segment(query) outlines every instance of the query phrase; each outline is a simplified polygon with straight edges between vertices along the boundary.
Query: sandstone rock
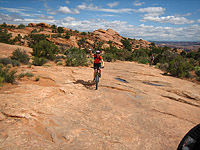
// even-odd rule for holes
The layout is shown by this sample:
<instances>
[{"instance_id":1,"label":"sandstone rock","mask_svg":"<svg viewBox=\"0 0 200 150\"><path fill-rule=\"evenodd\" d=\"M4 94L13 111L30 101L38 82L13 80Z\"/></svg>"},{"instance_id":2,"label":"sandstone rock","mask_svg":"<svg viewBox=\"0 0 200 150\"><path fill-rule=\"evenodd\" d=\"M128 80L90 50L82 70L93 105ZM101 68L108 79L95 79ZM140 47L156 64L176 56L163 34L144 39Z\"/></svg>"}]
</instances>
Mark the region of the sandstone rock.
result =
<instances>
[{"instance_id":1,"label":"sandstone rock","mask_svg":"<svg viewBox=\"0 0 200 150\"><path fill-rule=\"evenodd\" d=\"M46 28L50 28L51 26L49 24L45 23L40 23L36 25L42 27Z\"/></svg>"},{"instance_id":2,"label":"sandstone rock","mask_svg":"<svg viewBox=\"0 0 200 150\"><path fill-rule=\"evenodd\" d=\"M38 26L34 23L30 23L29 22L28 27L35 27Z\"/></svg>"},{"instance_id":3,"label":"sandstone rock","mask_svg":"<svg viewBox=\"0 0 200 150\"><path fill-rule=\"evenodd\" d=\"M34 72L35 75L40 75L41 79L38 81L17 80L17 87L4 90L0 88L0 149L7 150L15 149L44 150L44 149L53 150L57 149L82 150L114 150L132 149L141 150L167 150L176 149L183 136L194 126L200 122L200 92L200 85L184 80L162 75L162 71L147 65L139 64L132 62L118 62L112 63L105 63L105 67L102 71L102 76L99 83L99 88L96 92L95 85L91 80L93 79L93 70L89 67L74 67L58 66L52 65L51 67L37 66L33 68L28 68L25 66L19 66L18 71ZM117 80L116 78L125 79L127 83Z\"/></svg>"}]
</instances>

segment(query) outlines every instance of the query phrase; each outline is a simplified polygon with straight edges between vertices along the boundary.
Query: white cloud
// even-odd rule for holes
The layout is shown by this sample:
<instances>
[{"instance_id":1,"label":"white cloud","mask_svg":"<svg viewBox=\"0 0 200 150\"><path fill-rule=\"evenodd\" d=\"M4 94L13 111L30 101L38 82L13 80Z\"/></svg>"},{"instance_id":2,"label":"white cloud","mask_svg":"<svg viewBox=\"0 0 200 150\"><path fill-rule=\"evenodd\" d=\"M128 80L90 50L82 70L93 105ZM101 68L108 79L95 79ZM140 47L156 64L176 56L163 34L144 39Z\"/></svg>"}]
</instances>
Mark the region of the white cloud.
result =
<instances>
[{"instance_id":1,"label":"white cloud","mask_svg":"<svg viewBox=\"0 0 200 150\"><path fill-rule=\"evenodd\" d=\"M69 0L66 0L65 3L68 4L70 3Z\"/></svg>"},{"instance_id":2,"label":"white cloud","mask_svg":"<svg viewBox=\"0 0 200 150\"><path fill-rule=\"evenodd\" d=\"M152 16L144 16L144 18L140 21L152 21L162 23L168 23L177 25L178 24L191 24L195 22L192 20L188 20L187 18L183 17L168 16L164 17L160 17L156 16L158 17Z\"/></svg>"},{"instance_id":3,"label":"white cloud","mask_svg":"<svg viewBox=\"0 0 200 150\"><path fill-rule=\"evenodd\" d=\"M119 2L114 2L112 3L108 3L107 5L111 8L112 8L119 5Z\"/></svg>"},{"instance_id":4,"label":"white cloud","mask_svg":"<svg viewBox=\"0 0 200 150\"><path fill-rule=\"evenodd\" d=\"M84 4L80 5L78 5L77 8L83 10L87 8L88 7Z\"/></svg>"},{"instance_id":5,"label":"white cloud","mask_svg":"<svg viewBox=\"0 0 200 150\"><path fill-rule=\"evenodd\" d=\"M200 19L198 19L197 22L200 23Z\"/></svg>"},{"instance_id":6,"label":"white cloud","mask_svg":"<svg viewBox=\"0 0 200 150\"><path fill-rule=\"evenodd\" d=\"M54 18L54 16L49 16L42 15L38 16L40 19L51 20L55 19Z\"/></svg>"},{"instance_id":7,"label":"white cloud","mask_svg":"<svg viewBox=\"0 0 200 150\"><path fill-rule=\"evenodd\" d=\"M141 6L146 3L142 2L139 2L139 0L135 0L133 3L134 6Z\"/></svg>"},{"instance_id":8,"label":"white cloud","mask_svg":"<svg viewBox=\"0 0 200 150\"><path fill-rule=\"evenodd\" d=\"M176 14L173 16L177 17L180 17L191 16L192 14L193 13L189 13L185 14Z\"/></svg>"},{"instance_id":9,"label":"white cloud","mask_svg":"<svg viewBox=\"0 0 200 150\"><path fill-rule=\"evenodd\" d=\"M21 23L26 24L33 22L35 23L39 23L44 22L50 24L55 24L56 20L46 19L14 19L13 22L19 24Z\"/></svg>"},{"instance_id":10,"label":"white cloud","mask_svg":"<svg viewBox=\"0 0 200 150\"><path fill-rule=\"evenodd\" d=\"M163 14L164 14L165 10L165 8L159 7L149 7L145 8L141 8L136 11L136 12L143 13L147 13L147 15L152 16L159 16Z\"/></svg>"},{"instance_id":11,"label":"white cloud","mask_svg":"<svg viewBox=\"0 0 200 150\"><path fill-rule=\"evenodd\" d=\"M58 10L58 12L60 12L66 14L79 14L80 13L78 9L73 9L73 10L68 8L67 6L60 6Z\"/></svg>"},{"instance_id":12,"label":"white cloud","mask_svg":"<svg viewBox=\"0 0 200 150\"><path fill-rule=\"evenodd\" d=\"M71 22L76 20L76 18L70 17L66 17L62 20L65 22Z\"/></svg>"},{"instance_id":13,"label":"white cloud","mask_svg":"<svg viewBox=\"0 0 200 150\"><path fill-rule=\"evenodd\" d=\"M85 3L81 4L83 5L79 5L78 4L77 9L83 10L96 11L106 12L119 13L128 13L136 11L135 9L126 8L118 9L111 9L103 8L96 6L92 4L88 5Z\"/></svg>"}]
</instances>

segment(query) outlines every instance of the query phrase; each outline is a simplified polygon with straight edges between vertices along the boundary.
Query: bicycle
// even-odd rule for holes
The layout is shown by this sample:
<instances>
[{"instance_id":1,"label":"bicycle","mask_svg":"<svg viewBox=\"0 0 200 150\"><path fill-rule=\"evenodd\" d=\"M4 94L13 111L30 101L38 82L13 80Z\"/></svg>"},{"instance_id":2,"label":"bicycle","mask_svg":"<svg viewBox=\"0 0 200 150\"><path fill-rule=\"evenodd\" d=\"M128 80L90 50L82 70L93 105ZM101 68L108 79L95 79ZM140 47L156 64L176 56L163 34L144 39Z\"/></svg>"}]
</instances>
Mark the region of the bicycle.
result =
<instances>
[{"instance_id":1,"label":"bicycle","mask_svg":"<svg viewBox=\"0 0 200 150\"><path fill-rule=\"evenodd\" d=\"M99 79L100 75L99 70L99 66L97 69L95 80L96 84L96 91L98 88ZM100 67L100 68L104 68L105 67Z\"/></svg>"}]
</instances>

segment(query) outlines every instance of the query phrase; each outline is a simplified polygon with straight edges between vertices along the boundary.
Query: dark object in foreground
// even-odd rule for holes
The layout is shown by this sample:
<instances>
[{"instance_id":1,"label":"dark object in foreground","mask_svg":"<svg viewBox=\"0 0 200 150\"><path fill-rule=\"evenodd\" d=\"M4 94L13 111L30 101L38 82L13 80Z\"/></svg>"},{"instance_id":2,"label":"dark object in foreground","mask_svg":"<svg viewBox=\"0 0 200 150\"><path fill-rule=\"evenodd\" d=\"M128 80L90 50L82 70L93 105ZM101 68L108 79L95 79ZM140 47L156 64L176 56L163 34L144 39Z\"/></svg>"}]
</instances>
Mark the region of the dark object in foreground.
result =
<instances>
[{"instance_id":1,"label":"dark object in foreground","mask_svg":"<svg viewBox=\"0 0 200 150\"><path fill-rule=\"evenodd\" d=\"M190 130L184 137L180 143L177 149L178 150L199 150L200 148L200 124L197 125Z\"/></svg>"}]
</instances>

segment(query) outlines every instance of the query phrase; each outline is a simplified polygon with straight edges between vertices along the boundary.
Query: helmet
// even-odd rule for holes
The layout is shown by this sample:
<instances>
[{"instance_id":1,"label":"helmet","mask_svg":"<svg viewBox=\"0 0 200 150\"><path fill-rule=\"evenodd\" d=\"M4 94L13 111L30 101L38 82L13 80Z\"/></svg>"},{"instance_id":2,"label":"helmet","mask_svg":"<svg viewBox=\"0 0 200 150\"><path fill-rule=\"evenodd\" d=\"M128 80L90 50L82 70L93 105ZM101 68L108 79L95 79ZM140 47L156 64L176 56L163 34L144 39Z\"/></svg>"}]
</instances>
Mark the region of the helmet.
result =
<instances>
[{"instance_id":1,"label":"helmet","mask_svg":"<svg viewBox=\"0 0 200 150\"><path fill-rule=\"evenodd\" d=\"M97 49L96 54L100 54L100 51L98 50Z\"/></svg>"}]
</instances>

